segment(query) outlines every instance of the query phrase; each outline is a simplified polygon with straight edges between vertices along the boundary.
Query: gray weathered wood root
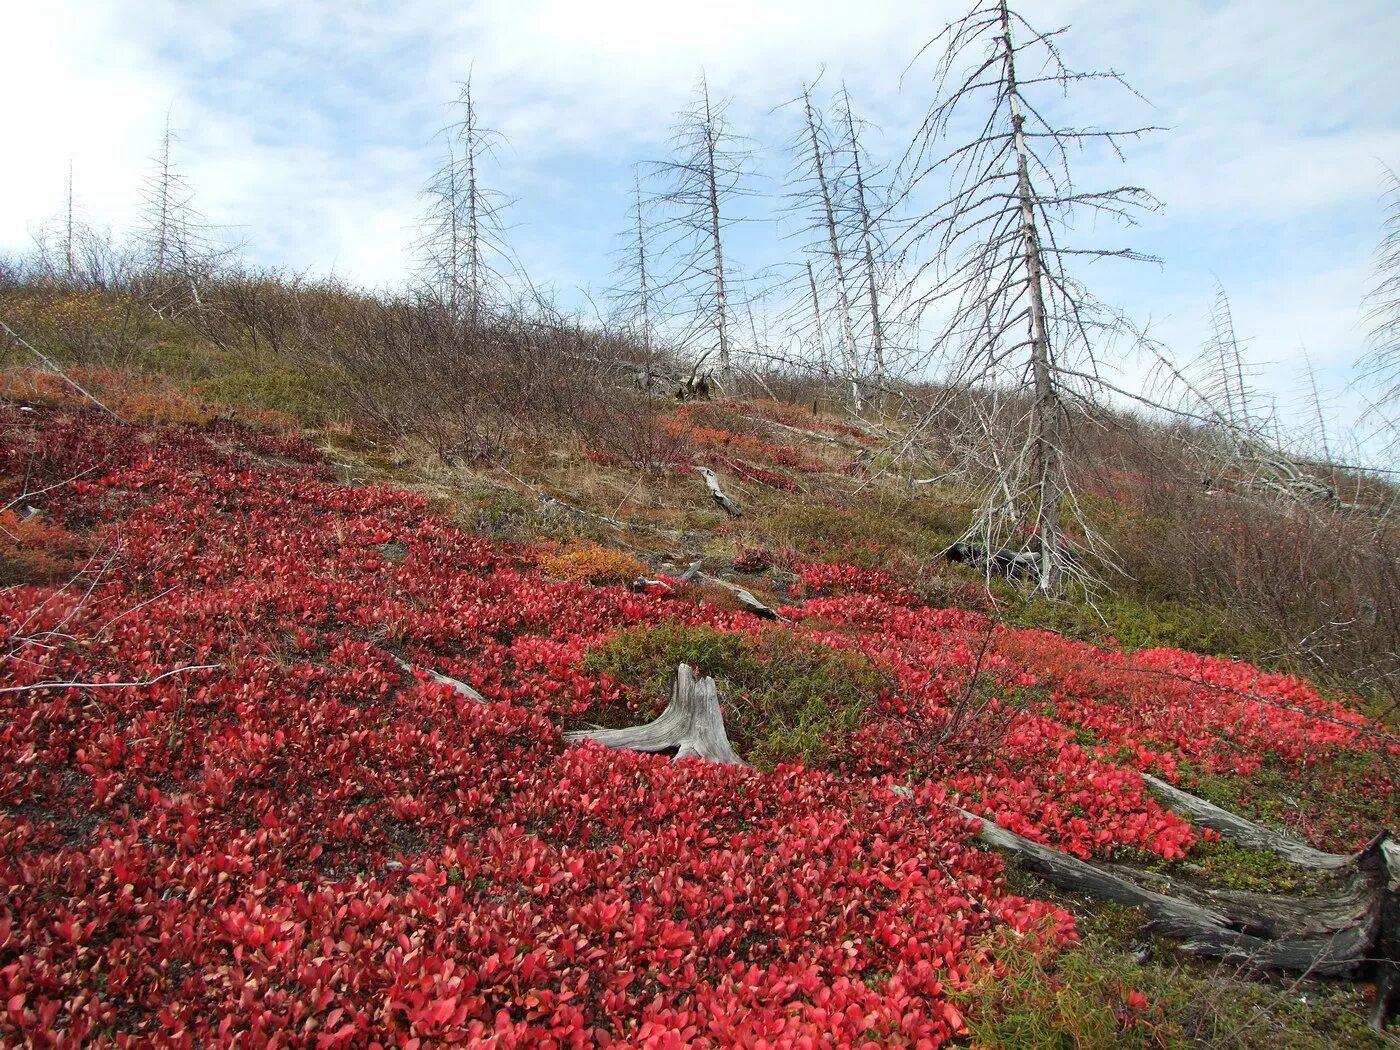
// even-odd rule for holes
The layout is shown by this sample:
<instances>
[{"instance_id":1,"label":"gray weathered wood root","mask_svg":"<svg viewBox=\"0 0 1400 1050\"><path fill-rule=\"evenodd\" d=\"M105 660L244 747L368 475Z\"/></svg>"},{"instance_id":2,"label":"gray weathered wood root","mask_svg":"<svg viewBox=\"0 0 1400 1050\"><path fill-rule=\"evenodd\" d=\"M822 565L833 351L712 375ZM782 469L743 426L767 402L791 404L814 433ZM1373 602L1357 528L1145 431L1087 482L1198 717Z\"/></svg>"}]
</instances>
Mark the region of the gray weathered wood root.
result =
<instances>
[{"instance_id":1,"label":"gray weathered wood root","mask_svg":"<svg viewBox=\"0 0 1400 1050\"><path fill-rule=\"evenodd\" d=\"M570 742L590 740L609 748L633 750L651 753L674 751L677 759L693 757L723 764L746 766L730 745L724 725L714 680L709 677L697 678L689 664L680 663L677 668L669 704L659 717L645 725L620 729L588 729L565 733L565 739Z\"/></svg>"},{"instance_id":2,"label":"gray weathered wood root","mask_svg":"<svg viewBox=\"0 0 1400 1050\"><path fill-rule=\"evenodd\" d=\"M712 498L732 519L742 517L742 511L736 503L725 494L714 471L707 467L696 467L696 470L704 480Z\"/></svg>"},{"instance_id":3,"label":"gray weathered wood root","mask_svg":"<svg viewBox=\"0 0 1400 1050\"><path fill-rule=\"evenodd\" d=\"M488 703L487 699L477 691L465 683L457 679L427 668L418 667L400 659L395 660L402 669L411 673L416 670L421 671L436 683L451 686L459 695L478 703Z\"/></svg>"},{"instance_id":4,"label":"gray weathered wood root","mask_svg":"<svg viewBox=\"0 0 1400 1050\"><path fill-rule=\"evenodd\" d=\"M1291 863L1302 867L1323 870L1333 870L1347 867L1354 860L1351 856L1328 853L1318 850L1295 838L1257 824L1149 774L1143 774L1144 781L1171 809L1188 816L1195 822L1216 831L1237 844L1252 849L1272 852Z\"/></svg>"}]
</instances>

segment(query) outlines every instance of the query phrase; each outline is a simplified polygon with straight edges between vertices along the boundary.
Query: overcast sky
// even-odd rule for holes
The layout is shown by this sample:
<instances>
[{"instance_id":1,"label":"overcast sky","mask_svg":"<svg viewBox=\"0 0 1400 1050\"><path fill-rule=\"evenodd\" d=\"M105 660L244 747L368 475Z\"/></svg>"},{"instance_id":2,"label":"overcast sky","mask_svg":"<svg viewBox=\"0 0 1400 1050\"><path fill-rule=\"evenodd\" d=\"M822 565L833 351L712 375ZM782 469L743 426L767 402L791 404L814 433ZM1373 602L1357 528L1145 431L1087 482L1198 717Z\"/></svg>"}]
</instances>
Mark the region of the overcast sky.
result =
<instances>
[{"instance_id":1,"label":"overcast sky","mask_svg":"<svg viewBox=\"0 0 1400 1050\"><path fill-rule=\"evenodd\" d=\"M388 4L342 0L183 2L179 0L44 0L0 5L6 160L0 166L0 251L23 250L34 227L60 210L70 157L82 216L120 230L135 222L140 179L158 145L167 110L181 136L176 155L209 221L236 229L252 262L385 285L404 278L423 184L437 160L433 138L458 83L472 70L482 116L509 140L488 177L513 198L511 240L533 279L572 302L607 285L617 231L625 225L634 161L662 156L673 114L687 104L703 66L716 93L731 99L733 124L771 152L760 165L776 175L791 118L771 110L826 67L826 84L846 80L858 109L884 130L869 142L872 153L897 158L930 98L926 69L906 67L918 46L963 8L929 0L716 0L698 6L622 0L454 0ZM1164 258L1164 266L1095 271L1096 288L1186 355L1202 342L1217 281L1232 295L1237 328L1262 368L1259 384L1289 404L1298 390L1302 347L1306 347L1342 417L1354 415L1357 398L1344 390L1365 335L1361 306L1384 213L1382 165L1400 166L1400 8L1393 0L1151 0L1036 0L1018 6L1042 27L1071 24L1066 56L1076 65L1120 70L1152 105L1120 100L1109 117L1171 128L1134 146L1113 179L1148 186L1164 205L1121 241ZM772 262L773 245L749 235L754 258L736 260L751 273ZM1090 177L1105 166L1090 156Z\"/></svg>"}]
</instances>

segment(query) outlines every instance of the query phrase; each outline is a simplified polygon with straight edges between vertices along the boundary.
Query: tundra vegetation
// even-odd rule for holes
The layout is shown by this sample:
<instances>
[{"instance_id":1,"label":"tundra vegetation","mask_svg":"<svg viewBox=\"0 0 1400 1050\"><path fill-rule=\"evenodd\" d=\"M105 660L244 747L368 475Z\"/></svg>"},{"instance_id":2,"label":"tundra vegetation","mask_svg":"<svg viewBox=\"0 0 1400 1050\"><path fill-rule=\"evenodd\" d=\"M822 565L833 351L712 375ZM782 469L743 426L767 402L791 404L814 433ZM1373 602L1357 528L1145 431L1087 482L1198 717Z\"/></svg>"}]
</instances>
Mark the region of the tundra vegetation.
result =
<instances>
[{"instance_id":1,"label":"tundra vegetation","mask_svg":"<svg viewBox=\"0 0 1400 1050\"><path fill-rule=\"evenodd\" d=\"M750 151L706 79L675 128L673 157L640 167L610 315L565 313L523 275L510 250L480 92L464 84L425 193L418 276L393 292L248 268L199 217L168 130L144 190L146 226L124 242L81 226L69 203L28 256L0 264L0 1042L17 1045L974 1046L1395 1046L1400 802L1400 537L1391 475L1358 466L1342 434L1286 435L1255 394L1222 290L1204 354L1182 362L1091 297L1078 263L1134 251L1083 243L1086 212L1121 218L1152 199L1141 187L1077 188L1067 166L1078 147L1117 149L1150 128L1088 132L1056 124L1037 96L1107 78L1065 68L1056 41L994 1L936 35L913 68L932 75L929 116L904 154L881 158L845 87L800 86L788 106L793 181L782 190L803 235L785 273L749 273L729 236L750 193ZM1395 230L1382 235L1370 374L1394 372ZM1103 364L1130 343L1157 363L1150 385L1114 387Z\"/></svg>"}]
</instances>

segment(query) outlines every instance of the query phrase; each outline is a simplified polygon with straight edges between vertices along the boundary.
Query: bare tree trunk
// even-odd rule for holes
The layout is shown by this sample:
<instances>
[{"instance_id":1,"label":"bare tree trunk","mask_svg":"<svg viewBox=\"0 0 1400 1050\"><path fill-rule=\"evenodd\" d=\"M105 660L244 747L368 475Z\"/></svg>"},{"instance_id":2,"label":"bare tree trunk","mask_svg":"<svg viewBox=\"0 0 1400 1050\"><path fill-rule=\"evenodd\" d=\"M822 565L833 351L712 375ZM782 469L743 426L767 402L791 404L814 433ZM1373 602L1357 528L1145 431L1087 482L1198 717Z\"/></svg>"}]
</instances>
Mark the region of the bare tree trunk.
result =
<instances>
[{"instance_id":1,"label":"bare tree trunk","mask_svg":"<svg viewBox=\"0 0 1400 1050\"><path fill-rule=\"evenodd\" d=\"M643 207L639 176L634 176L634 183L636 210L637 256L643 346L648 377L646 386L650 389L650 376L652 365L650 310L645 231L643 217Z\"/></svg>"},{"instance_id":2,"label":"bare tree trunk","mask_svg":"<svg viewBox=\"0 0 1400 1050\"><path fill-rule=\"evenodd\" d=\"M871 340L874 374L877 390L882 391L887 384L887 372L884 351L884 335L879 296L873 240L873 221L868 207L865 183L860 163L860 151L848 94L843 83L844 106L848 137L848 145L851 151L858 217L860 221L871 323Z\"/></svg>"},{"instance_id":3,"label":"bare tree trunk","mask_svg":"<svg viewBox=\"0 0 1400 1050\"><path fill-rule=\"evenodd\" d=\"M475 110L469 81L466 91L465 141L467 166L468 224L467 232L468 244L468 286L470 317L473 324L477 323L480 291L479 276L479 235L478 192L476 170L476 143Z\"/></svg>"},{"instance_id":4,"label":"bare tree trunk","mask_svg":"<svg viewBox=\"0 0 1400 1050\"><path fill-rule=\"evenodd\" d=\"M1041 543L1040 589L1048 594L1058 594L1061 587L1061 438L1060 429L1061 407L1051 367L1050 348L1042 283L1041 252L1029 171L1029 165L1014 62L1015 51L1008 7L1004 0L1000 4L1006 87L1013 129L1013 145L1017 159L1017 188L1021 220L1021 235L1028 300L1034 398L1030 438L1038 497L1035 512L1036 531Z\"/></svg>"},{"instance_id":5,"label":"bare tree trunk","mask_svg":"<svg viewBox=\"0 0 1400 1050\"><path fill-rule=\"evenodd\" d=\"M71 285L73 281L75 272L74 257L74 185L73 162L70 157L67 186L65 237L65 274L67 282Z\"/></svg>"},{"instance_id":6,"label":"bare tree trunk","mask_svg":"<svg viewBox=\"0 0 1400 1050\"><path fill-rule=\"evenodd\" d=\"M823 377L828 377L831 373L830 361L823 329L823 323L818 292L812 265L809 260L806 264L812 301L815 329Z\"/></svg>"},{"instance_id":7,"label":"bare tree trunk","mask_svg":"<svg viewBox=\"0 0 1400 1050\"><path fill-rule=\"evenodd\" d=\"M859 413L863 407L859 379L859 366L844 263L840 247L831 192L825 171L823 152L812 109L809 90L804 88L803 96L804 110L815 172L823 206L828 245L836 287L840 317L843 354L850 385L852 409Z\"/></svg>"},{"instance_id":8,"label":"bare tree trunk","mask_svg":"<svg viewBox=\"0 0 1400 1050\"><path fill-rule=\"evenodd\" d=\"M166 265L166 258L169 248L169 233L171 202L170 172L171 164L171 134L169 113L167 112L160 164L158 196L158 216L156 236L156 270L163 273Z\"/></svg>"},{"instance_id":9,"label":"bare tree trunk","mask_svg":"<svg viewBox=\"0 0 1400 1050\"><path fill-rule=\"evenodd\" d=\"M716 134L707 81L702 79L704 115L703 131L707 165L705 173L708 191L710 231L714 263L714 281L716 300L715 322L718 344L720 375L729 378L731 370L726 291L722 245L718 182L716 167Z\"/></svg>"}]
</instances>

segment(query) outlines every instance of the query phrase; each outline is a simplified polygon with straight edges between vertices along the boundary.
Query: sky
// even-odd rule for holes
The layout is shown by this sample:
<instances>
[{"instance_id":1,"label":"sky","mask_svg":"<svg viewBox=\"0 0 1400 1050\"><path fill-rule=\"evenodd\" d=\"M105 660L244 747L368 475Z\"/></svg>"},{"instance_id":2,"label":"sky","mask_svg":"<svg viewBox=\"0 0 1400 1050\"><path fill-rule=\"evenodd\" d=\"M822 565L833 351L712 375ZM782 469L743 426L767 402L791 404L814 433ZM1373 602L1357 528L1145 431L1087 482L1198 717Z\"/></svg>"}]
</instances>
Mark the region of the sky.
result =
<instances>
[{"instance_id":1,"label":"sky","mask_svg":"<svg viewBox=\"0 0 1400 1050\"><path fill-rule=\"evenodd\" d=\"M62 209L70 160L80 217L120 232L139 222L140 188L168 117L179 135L174 154L207 221L227 230L254 264L393 287L409 272L423 185L439 161L435 136L460 81L471 74L481 115L505 140L485 178L511 198L509 241L533 280L573 305L607 288L627 216L635 162L663 157L675 113L689 104L702 69L738 131L755 140L764 195L744 202L749 223L732 251L736 267L752 276L793 251L770 222L795 115L778 107L821 73L823 85L848 84L856 109L880 129L866 144L877 158L897 159L933 96L927 64L909 64L919 46L965 8L932 0L713 0L702 6L619 0L429 0L393 5L357 0L223 0L48 0L0 7L0 36L10 44L0 74L7 160L0 167L0 252L23 251L36 228ZM1130 183L1148 187L1163 204L1133 229L1104 235L1162 259L1162 265L1096 265L1087 276L1096 291L1186 358L1204 343L1217 287L1227 291L1261 391L1299 420L1305 350L1340 426L1357 417L1364 392L1349 386L1366 334L1363 302L1384 217L1384 165L1400 170L1400 64L1400 7L1391 0L1114 0L1028 0L1018 8L1040 27L1071 26L1062 43L1071 65L1121 71L1141 95L1056 102L1067 118L1081 124L1148 123L1169 129L1128 145L1124 162L1090 154L1075 160L1081 184Z\"/></svg>"}]
</instances>

